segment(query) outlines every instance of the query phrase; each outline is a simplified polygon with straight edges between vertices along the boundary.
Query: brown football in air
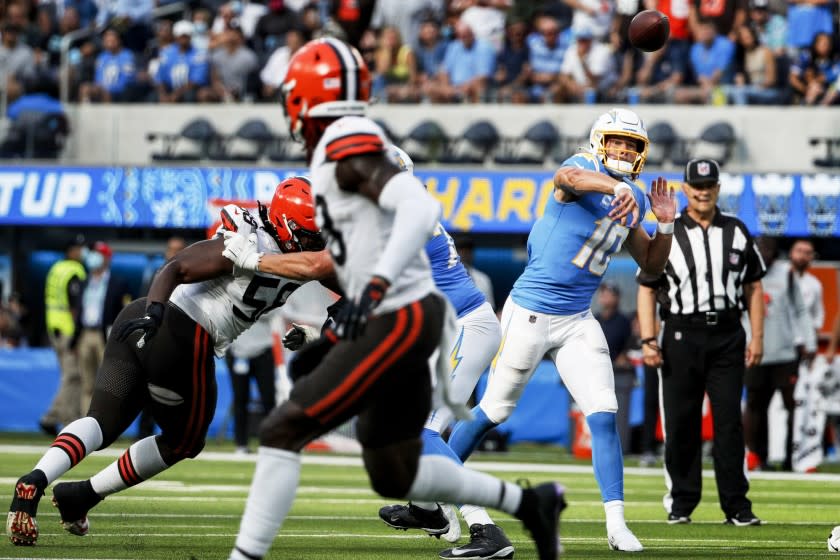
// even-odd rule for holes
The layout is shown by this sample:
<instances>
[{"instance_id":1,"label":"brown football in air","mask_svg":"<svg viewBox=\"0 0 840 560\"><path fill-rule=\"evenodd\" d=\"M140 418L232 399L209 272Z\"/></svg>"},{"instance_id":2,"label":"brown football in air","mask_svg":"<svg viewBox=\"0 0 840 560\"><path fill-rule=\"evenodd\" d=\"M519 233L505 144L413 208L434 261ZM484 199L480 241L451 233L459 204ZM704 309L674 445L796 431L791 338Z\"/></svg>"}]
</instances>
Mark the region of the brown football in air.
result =
<instances>
[{"instance_id":1,"label":"brown football in air","mask_svg":"<svg viewBox=\"0 0 840 560\"><path fill-rule=\"evenodd\" d=\"M628 37L631 44L636 48L643 51L650 52L656 51L663 47L669 36L670 30L669 18L657 10L645 10L638 13L632 20L628 29Z\"/></svg>"}]
</instances>

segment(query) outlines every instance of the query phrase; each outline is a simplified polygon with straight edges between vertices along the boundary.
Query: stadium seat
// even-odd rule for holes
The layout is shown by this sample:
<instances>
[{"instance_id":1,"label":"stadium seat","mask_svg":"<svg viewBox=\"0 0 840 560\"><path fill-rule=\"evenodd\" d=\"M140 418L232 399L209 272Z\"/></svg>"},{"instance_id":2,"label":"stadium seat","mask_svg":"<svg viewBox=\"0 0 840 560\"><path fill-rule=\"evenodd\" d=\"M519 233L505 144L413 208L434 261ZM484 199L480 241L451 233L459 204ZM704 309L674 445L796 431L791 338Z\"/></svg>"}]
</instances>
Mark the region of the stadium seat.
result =
<instances>
[{"instance_id":1,"label":"stadium seat","mask_svg":"<svg viewBox=\"0 0 840 560\"><path fill-rule=\"evenodd\" d=\"M647 165L658 167L663 166L670 158L672 150L678 149L679 139L673 127L668 122L657 122L648 128L649 146L649 150L647 158Z\"/></svg>"},{"instance_id":2,"label":"stadium seat","mask_svg":"<svg viewBox=\"0 0 840 560\"><path fill-rule=\"evenodd\" d=\"M399 145L399 137L395 135L386 122L380 119L374 119L374 121L385 133L389 140L390 139L392 143Z\"/></svg>"},{"instance_id":3,"label":"stadium seat","mask_svg":"<svg viewBox=\"0 0 840 560\"><path fill-rule=\"evenodd\" d=\"M444 154L439 159L440 163L463 164L482 164L491 152L498 144L500 140L499 132L491 122L482 120L472 124L458 137L452 140Z\"/></svg>"},{"instance_id":4,"label":"stadium seat","mask_svg":"<svg viewBox=\"0 0 840 560\"><path fill-rule=\"evenodd\" d=\"M273 141L274 137L267 124L262 119L250 119L242 124L234 134L225 139L223 152L215 155L213 159L220 159L243 162L256 162L261 158L268 145Z\"/></svg>"},{"instance_id":5,"label":"stadium seat","mask_svg":"<svg viewBox=\"0 0 840 560\"><path fill-rule=\"evenodd\" d=\"M731 157L733 152L736 140L734 129L729 122L719 121L709 125L702 131L692 147L691 153L693 158L702 157L711 158L717 160L721 166L725 165Z\"/></svg>"},{"instance_id":6,"label":"stadium seat","mask_svg":"<svg viewBox=\"0 0 840 560\"><path fill-rule=\"evenodd\" d=\"M437 161L441 154L445 151L447 144L447 137L440 125L436 121L427 120L421 122L412 129L401 142L402 149L406 151L415 163L424 163L432 161Z\"/></svg>"},{"instance_id":7,"label":"stadium seat","mask_svg":"<svg viewBox=\"0 0 840 560\"><path fill-rule=\"evenodd\" d=\"M157 161L193 161L211 158L219 155L221 150L222 138L212 124L207 119L199 117L186 124L179 133L174 134L160 133L150 133L147 137L147 141L154 141L160 138L163 142L163 152L152 153L152 160ZM185 139L189 147L186 151L179 148L182 144Z\"/></svg>"},{"instance_id":8,"label":"stadium seat","mask_svg":"<svg viewBox=\"0 0 840 560\"><path fill-rule=\"evenodd\" d=\"M267 145L265 152L266 157L272 162L279 163L297 164L306 162L306 154L305 149L302 143L296 141L288 136L275 136L271 142Z\"/></svg>"},{"instance_id":9,"label":"stadium seat","mask_svg":"<svg viewBox=\"0 0 840 560\"><path fill-rule=\"evenodd\" d=\"M0 143L0 158L52 159L56 159L61 155L70 127L66 116L62 113L46 113L39 111L24 111L11 124L6 135Z\"/></svg>"},{"instance_id":10,"label":"stadium seat","mask_svg":"<svg viewBox=\"0 0 840 560\"><path fill-rule=\"evenodd\" d=\"M840 137L836 138L832 137L813 137L809 139L809 144L815 147L821 145L825 145L825 153L824 157L818 157L811 160L815 166L825 168L840 167Z\"/></svg>"},{"instance_id":11,"label":"stadium seat","mask_svg":"<svg viewBox=\"0 0 840 560\"><path fill-rule=\"evenodd\" d=\"M556 146L560 139L560 135L554 124L546 120L542 120L529 127L521 137L505 139L498 154L494 158L495 163L503 165L515 165L519 164L536 165L541 165Z\"/></svg>"}]
</instances>

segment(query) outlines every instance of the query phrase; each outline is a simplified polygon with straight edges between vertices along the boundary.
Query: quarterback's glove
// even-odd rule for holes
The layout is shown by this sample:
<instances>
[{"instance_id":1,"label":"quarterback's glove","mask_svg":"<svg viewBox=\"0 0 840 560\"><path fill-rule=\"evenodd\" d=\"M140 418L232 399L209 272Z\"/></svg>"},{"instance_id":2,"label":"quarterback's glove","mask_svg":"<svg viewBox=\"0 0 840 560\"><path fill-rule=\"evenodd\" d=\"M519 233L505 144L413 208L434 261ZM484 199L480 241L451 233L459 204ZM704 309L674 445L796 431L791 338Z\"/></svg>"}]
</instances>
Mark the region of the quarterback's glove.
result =
<instances>
[{"instance_id":1,"label":"quarterback's glove","mask_svg":"<svg viewBox=\"0 0 840 560\"><path fill-rule=\"evenodd\" d=\"M390 284L386 279L374 275L362 292L357 302L348 301L346 305L340 310L335 318L336 325L334 331L338 338L352 340L363 334L371 314L384 298Z\"/></svg>"},{"instance_id":2,"label":"quarterback's glove","mask_svg":"<svg viewBox=\"0 0 840 560\"><path fill-rule=\"evenodd\" d=\"M320 334L320 330L310 326L292 323L292 327L286 332L281 341L284 347L292 351L297 351L303 346L319 338Z\"/></svg>"},{"instance_id":3,"label":"quarterback's glove","mask_svg":"<svg viewBox=\"0 0 840 560\"><path fill-rule=\"evenodd\" d=\"M154 336L161 325L163 320L165 309L165 305L160 302L150 302L146 308L146 316L123 322L119 325L114 327L112 334L115 339L119 341L124 341L134 332L139 330L144 333L137 342L136 345L139 349L144 347L146 342Z\"/></svg>"},{"instance_id":4,"label":"quarterback's glove","mask_svg":"<svg viewBox=\"0 0 840 560\"><path fill-rule=\"evenodd\" d=\"M257 271L259 262L264 253L257 251L257 237L256 233L251 233L246 236L238 232L224 231L224 238L225 249L222 255L233 262L235 266L241 269L251 271Z\"/></svg>"}]
</instances>

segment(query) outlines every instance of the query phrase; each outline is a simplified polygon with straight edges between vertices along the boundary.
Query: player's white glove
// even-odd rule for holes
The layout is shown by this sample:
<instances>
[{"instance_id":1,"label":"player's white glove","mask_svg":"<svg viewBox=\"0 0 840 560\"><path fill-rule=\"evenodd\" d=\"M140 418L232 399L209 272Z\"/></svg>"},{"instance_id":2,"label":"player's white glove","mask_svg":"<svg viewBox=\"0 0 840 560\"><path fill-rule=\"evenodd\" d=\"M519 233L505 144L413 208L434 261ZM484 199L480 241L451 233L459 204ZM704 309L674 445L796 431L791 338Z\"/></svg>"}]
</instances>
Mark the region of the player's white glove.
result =
<instances>
[{"instance_id":1,"label":"player's white glove","mask_svg":"<svg viewBox=\"0 0 840 560\"><path fill-rule=\"evenodd\" d=\"M317 339L320 337L320 330L310 326L292 323L292 327L287 331L281 341L284 347L289 350L296 351L304 345Z\"/></svg>"},{"instance_id":2,"label":"player's white glove","mask_svg":"<svg viewBox=\"0 0 840 560\"><path fill-rule=\"evenodd\" d=\"M241 269L251 271L257 271L260 260L264 253L257 251L257 238L256 233L251 233L246 236L236 232L224 231L224 238L225 249L222 255L233 262L235 266Z\"/></svg>"}]
</instances>

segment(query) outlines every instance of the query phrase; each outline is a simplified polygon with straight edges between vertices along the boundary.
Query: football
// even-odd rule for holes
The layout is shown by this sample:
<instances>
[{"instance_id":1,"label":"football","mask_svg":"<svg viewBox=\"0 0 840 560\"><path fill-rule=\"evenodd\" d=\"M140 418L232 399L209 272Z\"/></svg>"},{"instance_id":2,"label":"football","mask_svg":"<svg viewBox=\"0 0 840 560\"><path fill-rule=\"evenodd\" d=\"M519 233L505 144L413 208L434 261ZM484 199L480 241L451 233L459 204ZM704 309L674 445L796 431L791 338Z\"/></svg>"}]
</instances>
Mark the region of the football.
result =
<instances>
[{"instance_id":1,"label":"football","mask_svg":"<svg viewBox=\"0 0 840 560\"><path fill-rule=\"evenodd\" d=\"M652 52L658 50L663 47L669 36L670 32L670 26L668 17L656 10L645 10L640 12L632 19L628 29L628 37L631 44L638 49L647 52Z\"/></svg>"},{"instance_id":2,"label":"football","mask_svg":"<svg viewBox=\"0 0 840 560\"><path fill-rule=\"evenodd\" d=\"M839 526L834 527L829 536L827 540L827 547L830 552L840 553L840 524Z\"/></svg>"}]
</instances>

